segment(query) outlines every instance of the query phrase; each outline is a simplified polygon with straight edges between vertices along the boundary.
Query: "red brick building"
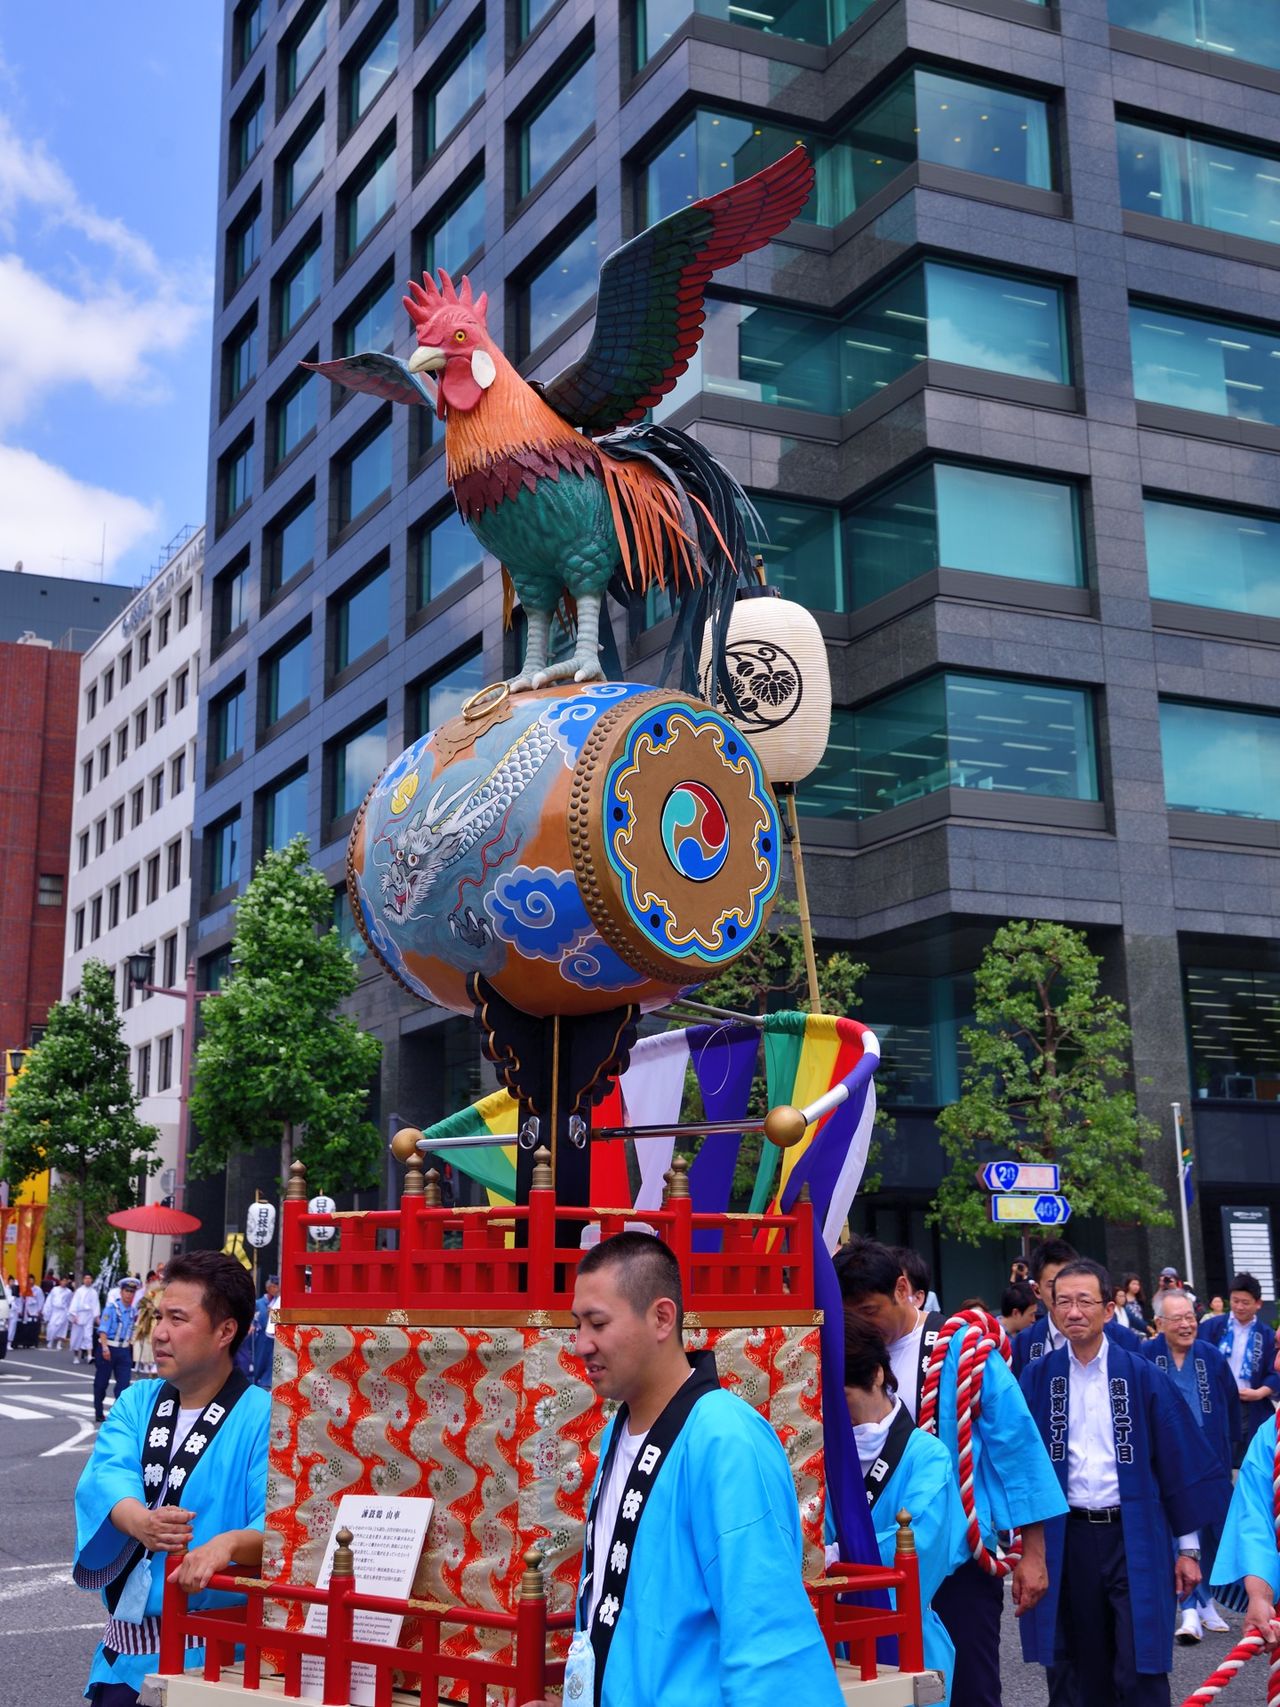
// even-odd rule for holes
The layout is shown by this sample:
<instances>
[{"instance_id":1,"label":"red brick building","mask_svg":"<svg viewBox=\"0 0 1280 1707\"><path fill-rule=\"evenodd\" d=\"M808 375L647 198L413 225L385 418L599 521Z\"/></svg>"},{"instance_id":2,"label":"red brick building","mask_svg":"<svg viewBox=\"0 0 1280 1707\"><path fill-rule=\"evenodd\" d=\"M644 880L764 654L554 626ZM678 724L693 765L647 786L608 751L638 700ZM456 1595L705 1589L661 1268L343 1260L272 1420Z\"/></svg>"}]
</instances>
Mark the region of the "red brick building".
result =
<instances>
[{"instance_id":1,"label":"red brick building","mask_svg":"<svg viewBox=\"0 0 1280 1707\"><path fill-rule=\"evenodd\" d=\"M43 643L0 643L0 1047L25 1047L61 992L81 657L78 652L57 650Z\"/></svg>"}]
</instances>

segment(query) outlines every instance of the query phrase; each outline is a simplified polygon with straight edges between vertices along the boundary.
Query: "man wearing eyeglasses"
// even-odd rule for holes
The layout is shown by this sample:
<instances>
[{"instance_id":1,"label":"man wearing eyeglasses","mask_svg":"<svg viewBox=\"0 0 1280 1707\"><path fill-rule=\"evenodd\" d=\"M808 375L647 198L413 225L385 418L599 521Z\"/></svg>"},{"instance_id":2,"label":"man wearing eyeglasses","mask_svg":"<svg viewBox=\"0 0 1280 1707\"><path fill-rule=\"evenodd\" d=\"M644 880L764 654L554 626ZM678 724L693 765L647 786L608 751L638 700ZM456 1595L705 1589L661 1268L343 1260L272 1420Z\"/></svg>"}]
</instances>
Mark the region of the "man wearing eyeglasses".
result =
<instances>
[{"instance_id":1,"label":"man wearing eyeglasses","mask_svg":"<svg viewBox=\"0 0 1280 1707\"><path fill-rule=\"evenodd\" d=\"M1230 1497L1230 1480L1165 1371L1105 1337L1115 1307L1110 1275L1094 1261L1079 1258L1058 1270L1053 1287L1054 1315L1067 1343L1027 1366L1021 1384L1068 1503L1068 1514L1044 1526L1050 1590L1022 1620L1023 1657L1035 1664L1071 1663L1081 1700L1097 1707L1169 1707L1174 1627L1174 1597L1188 1594L1200 1581L1198 1529L1221 1523Z\"/></svg>"}]
</instances>

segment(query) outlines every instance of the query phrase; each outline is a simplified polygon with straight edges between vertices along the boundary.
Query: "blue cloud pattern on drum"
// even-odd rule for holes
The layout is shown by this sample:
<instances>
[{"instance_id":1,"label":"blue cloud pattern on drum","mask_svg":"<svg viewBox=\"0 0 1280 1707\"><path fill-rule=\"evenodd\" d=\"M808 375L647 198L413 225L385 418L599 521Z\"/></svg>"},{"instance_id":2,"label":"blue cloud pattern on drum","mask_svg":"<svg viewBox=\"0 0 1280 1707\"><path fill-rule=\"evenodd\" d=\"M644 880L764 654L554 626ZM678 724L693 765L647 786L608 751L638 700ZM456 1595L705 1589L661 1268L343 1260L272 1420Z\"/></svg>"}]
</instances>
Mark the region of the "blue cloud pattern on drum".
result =
<instances>
[{"instance_id":1,"label":"blue cloud pattern on drum","mask_svg":"<svg viewBox=\"0 0 1280 1707\"><path fill-rule=\"evenodd\" d=\"M497 936L514 946L525 957L550 961L559 960L566 949L593 931L573 873L542 866L532 868L521 865L498 875L484 903Z\"/></svg>"}]
</instances>

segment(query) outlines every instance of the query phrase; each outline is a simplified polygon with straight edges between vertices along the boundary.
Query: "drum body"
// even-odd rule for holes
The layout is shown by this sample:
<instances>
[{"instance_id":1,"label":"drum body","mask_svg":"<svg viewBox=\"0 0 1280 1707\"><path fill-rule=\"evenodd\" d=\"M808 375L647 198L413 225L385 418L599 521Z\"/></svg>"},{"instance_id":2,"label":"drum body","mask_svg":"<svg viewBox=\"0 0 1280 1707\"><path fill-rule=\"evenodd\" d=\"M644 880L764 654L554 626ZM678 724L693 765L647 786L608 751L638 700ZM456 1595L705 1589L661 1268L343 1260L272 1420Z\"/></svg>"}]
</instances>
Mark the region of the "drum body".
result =
<instances>
[{"instance_id":1,"label":"drum body","mask_svg":"<svg viewBox=\"0 0 1280 1707\"><path fill-rule=\"evenodd\" d=\"M473 1010L467 978L478 972L501 997L533 1016L587 1014L634 1002L653 1008L713 976L748 947L765 923L778 883L781 852L778 810L759 760L737 728L701 701L638 684L566 684L512 697L499 688L407 749L379 779L358 811L348 849L348 883L354 915L372 951L401 983L420 997L458 1012Z\"/></svg>"}]
</instances>

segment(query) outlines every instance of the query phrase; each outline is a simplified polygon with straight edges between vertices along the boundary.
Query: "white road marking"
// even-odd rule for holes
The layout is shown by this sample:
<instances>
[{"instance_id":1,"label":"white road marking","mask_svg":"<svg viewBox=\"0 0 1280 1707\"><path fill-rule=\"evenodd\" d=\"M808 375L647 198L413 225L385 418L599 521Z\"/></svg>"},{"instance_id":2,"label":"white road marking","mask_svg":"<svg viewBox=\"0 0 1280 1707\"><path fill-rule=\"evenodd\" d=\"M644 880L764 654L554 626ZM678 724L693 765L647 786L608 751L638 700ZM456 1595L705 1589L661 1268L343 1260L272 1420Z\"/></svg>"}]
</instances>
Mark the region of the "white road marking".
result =
<instances>
[{"instance_id":1,"label":"white road marking","mask_svg":"<svg viewBox=\"0 0 1280 1707\"><path fill-rule=\"evenodd\" d=\"M34 1420L49 1421L48 1416L46 1412L27 1409L16 1405L0 1403L0 1416L13 1420Z\"/></svg>"},{"instance_id":2,"label":"white road marking","mask_svg":"<svg viewBox=\"0 0 1280 1707\"><path fill-rule=\"evenodd\" d=\"M70 1569L70 1561L48 1561L37 1563L28 1563L0 1566L0 1572L43 1570Z\"/></svg>"},{"instance_id":3,"label":"white road marking","mask_svg":"<svg viewBox=\"0 0 1280 1707\"><path fill-rule=\"evenodd\" d=\"M77 1422L77 1434L72 1438L40 1454L41 1458L76 1452L88 1452L92 1450L92 1444L96 1434L96 1424L92 1419Z\"/></svg>"},{"instance_id":4,"label":"white road marking","mask_svg":"<svg viewBox=\"0 0 1280 1707\"><path fill-rule=\"evenodd\" d=\"M66 1626L42 1627L11 1631L0 1631L0 1639L3 1639L91 1630L103 1630L103 1620L99 1619L91 1623L77 1624Z\"/></svg>"},{"instance_id":5,"label":"white road marking","mask_svg":"<svg viewBox=\"0 0 1280 1707\"><path fill-rule=\"evenodd\" d=\"M24 1598L52 1587L73 1584L71 1570L60 1568L9 1587L0 1588L0 1603Z\"/></svg>"}]
</instances>

